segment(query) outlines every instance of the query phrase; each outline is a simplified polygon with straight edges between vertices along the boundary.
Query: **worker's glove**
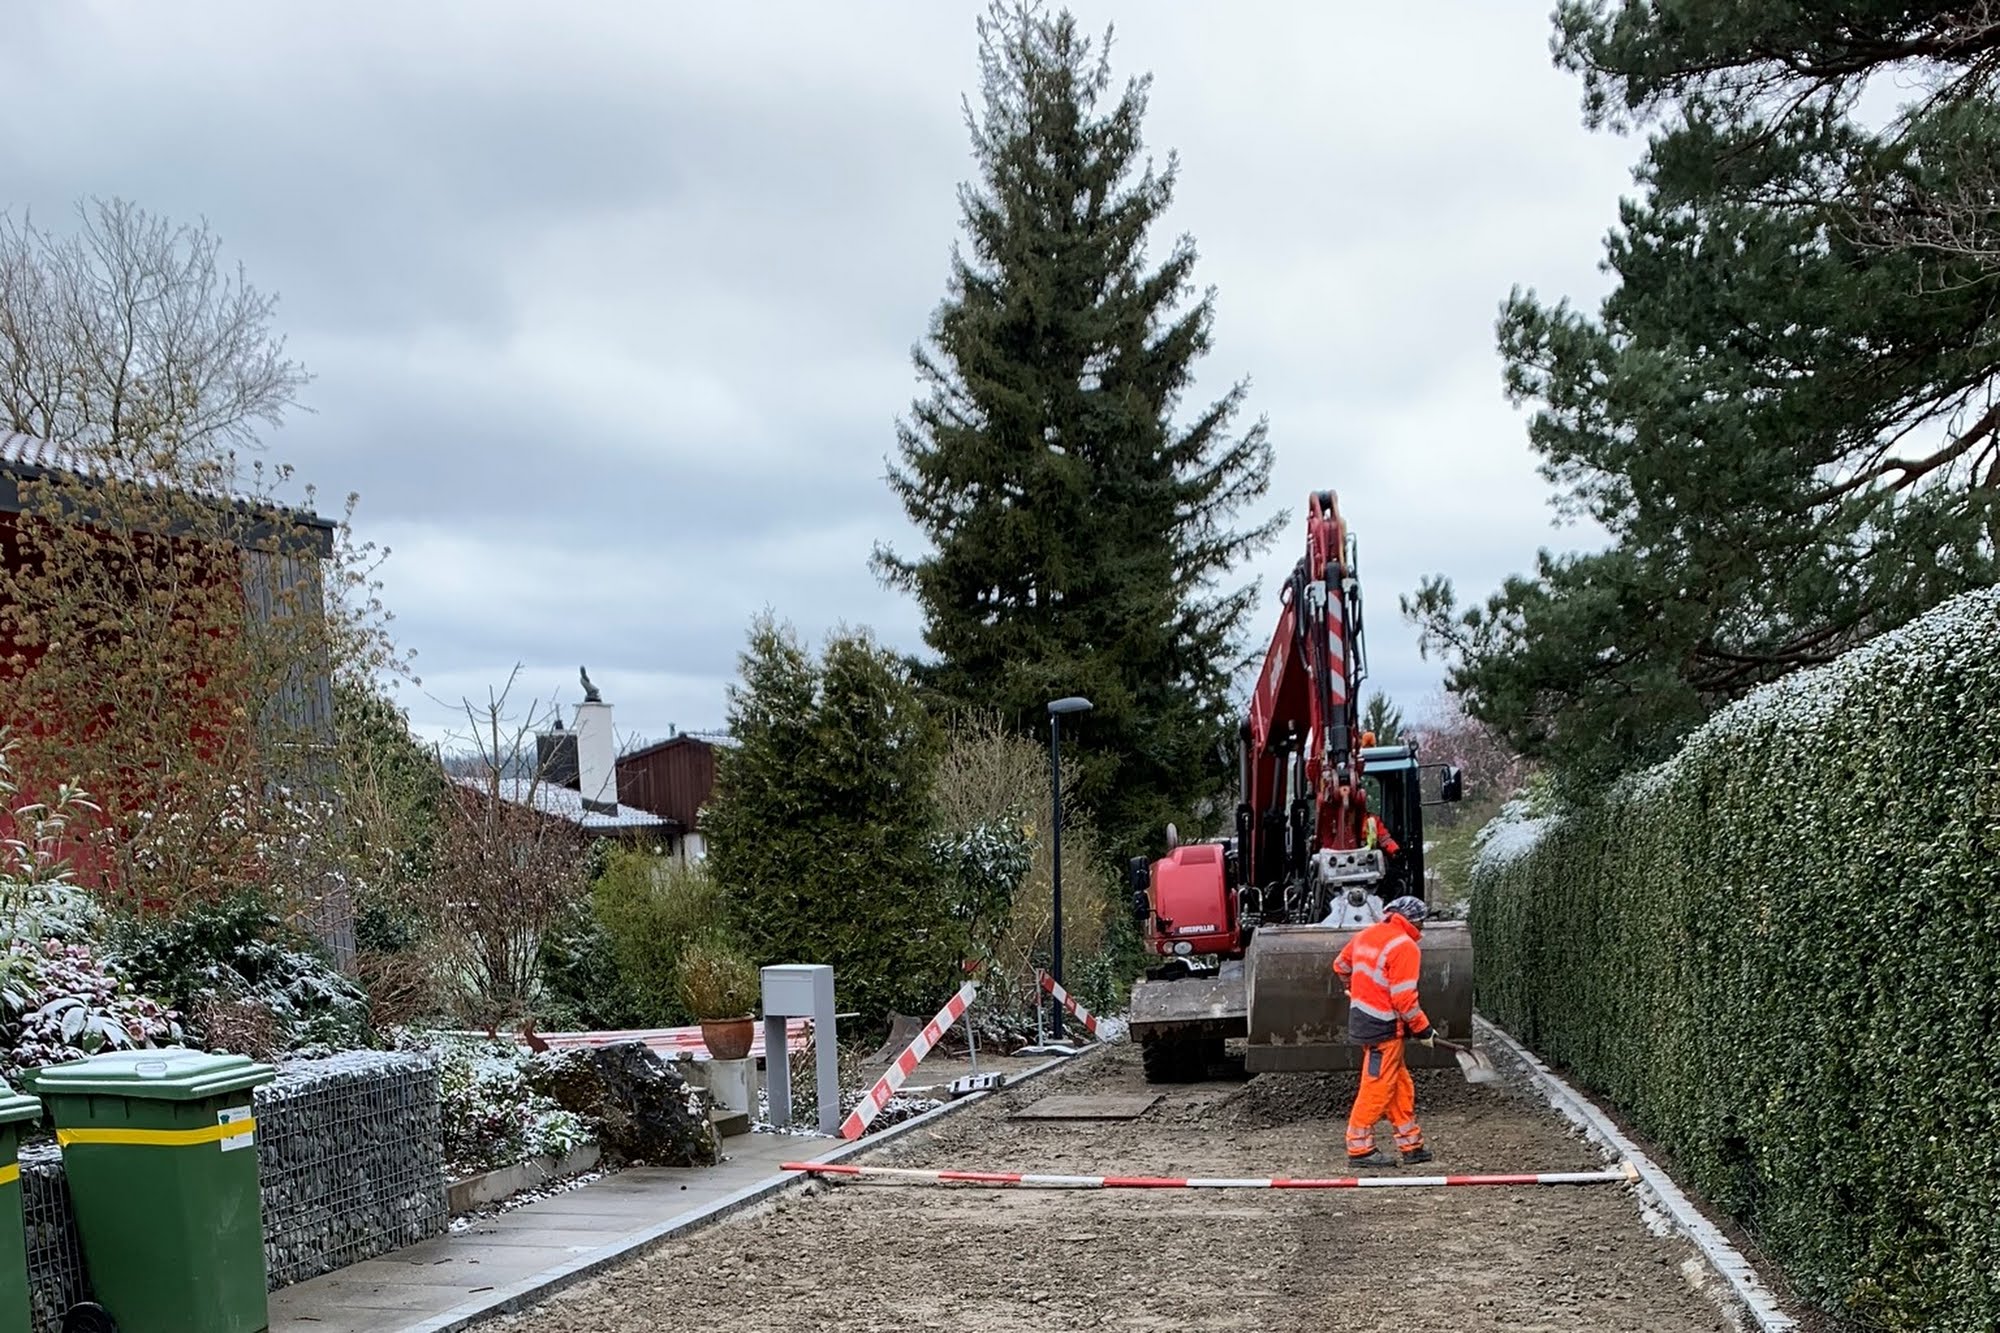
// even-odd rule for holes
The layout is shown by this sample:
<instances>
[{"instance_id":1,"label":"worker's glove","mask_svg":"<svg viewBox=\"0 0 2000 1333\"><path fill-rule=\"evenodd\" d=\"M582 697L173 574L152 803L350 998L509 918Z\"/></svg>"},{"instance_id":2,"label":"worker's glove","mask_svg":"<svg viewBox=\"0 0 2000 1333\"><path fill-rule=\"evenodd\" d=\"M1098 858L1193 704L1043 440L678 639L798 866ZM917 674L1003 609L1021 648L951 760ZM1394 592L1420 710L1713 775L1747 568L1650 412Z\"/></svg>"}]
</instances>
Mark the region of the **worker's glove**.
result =
<instances>
[{"instance_id":1,"label":"worker's glove","mask_svg":"<svg viewBox=\"0 0 2000 1333\"><path fill-rule=\"evenodd\" d=\"M1413 1035L1411 1039L1428 1048L1435 1048L1436 1031L1435 1027L1428 1027L1423 1032Z\"/></svg>"}]
</instances>

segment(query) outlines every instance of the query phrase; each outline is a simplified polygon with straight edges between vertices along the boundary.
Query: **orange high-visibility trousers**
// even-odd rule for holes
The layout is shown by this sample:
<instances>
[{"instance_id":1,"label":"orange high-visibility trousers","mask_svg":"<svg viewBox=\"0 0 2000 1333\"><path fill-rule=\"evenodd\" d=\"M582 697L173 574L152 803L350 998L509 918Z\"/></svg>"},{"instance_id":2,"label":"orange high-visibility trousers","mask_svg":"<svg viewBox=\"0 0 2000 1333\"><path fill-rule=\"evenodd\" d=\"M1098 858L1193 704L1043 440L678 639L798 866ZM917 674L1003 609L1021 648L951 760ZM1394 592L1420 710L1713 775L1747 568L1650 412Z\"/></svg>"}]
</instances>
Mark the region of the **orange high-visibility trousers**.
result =
<instances>
[{"instance_id":1,"label":"orange high-visibility trousers","mask_svg":"<svg viewBox=\"0 0 2000 1333\"><path fill-rule=\"evenodd\" d=\"M1423 1147L1423 1136L1415 1116L1414 1085L1406 1065L1401 1038L1365 1047L1360 1083L1347 1127L1346 1148L1350 1158L1366 1157L1375 1150L1375 1125L1385 1119L1391 1124L1397 1150L1407 1153Z\"/></svg>"}]
</instances>

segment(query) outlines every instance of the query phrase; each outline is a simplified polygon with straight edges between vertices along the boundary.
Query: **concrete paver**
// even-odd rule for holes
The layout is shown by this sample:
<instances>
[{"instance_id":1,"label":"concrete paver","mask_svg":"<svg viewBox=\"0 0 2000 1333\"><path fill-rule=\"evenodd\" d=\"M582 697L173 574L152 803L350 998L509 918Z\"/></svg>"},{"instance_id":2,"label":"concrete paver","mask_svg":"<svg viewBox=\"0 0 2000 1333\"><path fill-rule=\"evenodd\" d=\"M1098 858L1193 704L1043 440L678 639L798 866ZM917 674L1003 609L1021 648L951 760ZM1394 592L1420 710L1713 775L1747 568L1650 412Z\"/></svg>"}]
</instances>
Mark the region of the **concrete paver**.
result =
<instances>
[{"instance_id":1,"label":"concrete paver","mask_svg":"<svg viewBox=\"0 0 2000 1333\"><path fill-rule=\"evenodd\" d=\"M467 1229L277 1291L271 1298L271 1333L396 1333L433 1324L513 1288L575 1266L589 1257L708 1210L739 1192L778 1177L781 1162L822 1158L840 1148L840 1140L813 1136L749 1135L725 1141L726 1160L713 1168L637 1169L477 1222Z\"/></svg>"}]
</instances>

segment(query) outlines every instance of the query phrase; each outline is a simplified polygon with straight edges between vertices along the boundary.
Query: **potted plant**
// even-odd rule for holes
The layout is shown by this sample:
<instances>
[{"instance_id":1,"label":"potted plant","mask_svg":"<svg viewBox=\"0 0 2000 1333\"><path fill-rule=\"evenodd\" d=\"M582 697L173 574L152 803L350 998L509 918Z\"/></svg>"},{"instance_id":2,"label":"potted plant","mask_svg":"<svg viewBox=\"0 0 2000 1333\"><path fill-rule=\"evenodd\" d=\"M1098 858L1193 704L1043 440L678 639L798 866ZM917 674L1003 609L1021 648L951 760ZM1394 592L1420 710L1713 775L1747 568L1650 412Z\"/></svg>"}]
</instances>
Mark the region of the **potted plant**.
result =
<instances>
[{"instance_id":1,"label":"potted plant","mask_svg":"<svg viewBox=\"0 0 2000 1333\"><path fill-rule=\"evenodd\" d=\"M700 1024L704 1042L713 1058L720 1060L739 1060L748 1057L755 1031L754 1009L758 998L760 981L757 969L744 955L718 940L698 940L689 944L681 957L677 984L682 1002Z\"/></svg>"}]
</instances>

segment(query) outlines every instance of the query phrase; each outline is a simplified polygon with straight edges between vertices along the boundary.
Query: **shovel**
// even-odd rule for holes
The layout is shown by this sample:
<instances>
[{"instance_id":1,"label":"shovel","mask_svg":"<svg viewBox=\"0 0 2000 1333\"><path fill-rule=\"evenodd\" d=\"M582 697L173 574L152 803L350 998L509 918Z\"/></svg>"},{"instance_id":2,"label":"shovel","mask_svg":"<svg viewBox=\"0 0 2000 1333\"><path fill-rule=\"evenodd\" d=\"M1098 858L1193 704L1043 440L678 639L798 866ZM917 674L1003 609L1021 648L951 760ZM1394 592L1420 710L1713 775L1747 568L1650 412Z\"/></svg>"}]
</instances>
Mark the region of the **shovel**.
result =
<instances>
[{"instance_id":1,"label":"shovel","mask_svg":"<svg viewBox=\"0 0 2000 1333\"><path fill-rule=\"evenodd\" d=\"M1499 1081L1499 1072L1485 1053L1473 1047L1437 1037L1434 1044L1453 1053L1468 1083L1479 1084Z\"/></svg>"}]
</instances>

